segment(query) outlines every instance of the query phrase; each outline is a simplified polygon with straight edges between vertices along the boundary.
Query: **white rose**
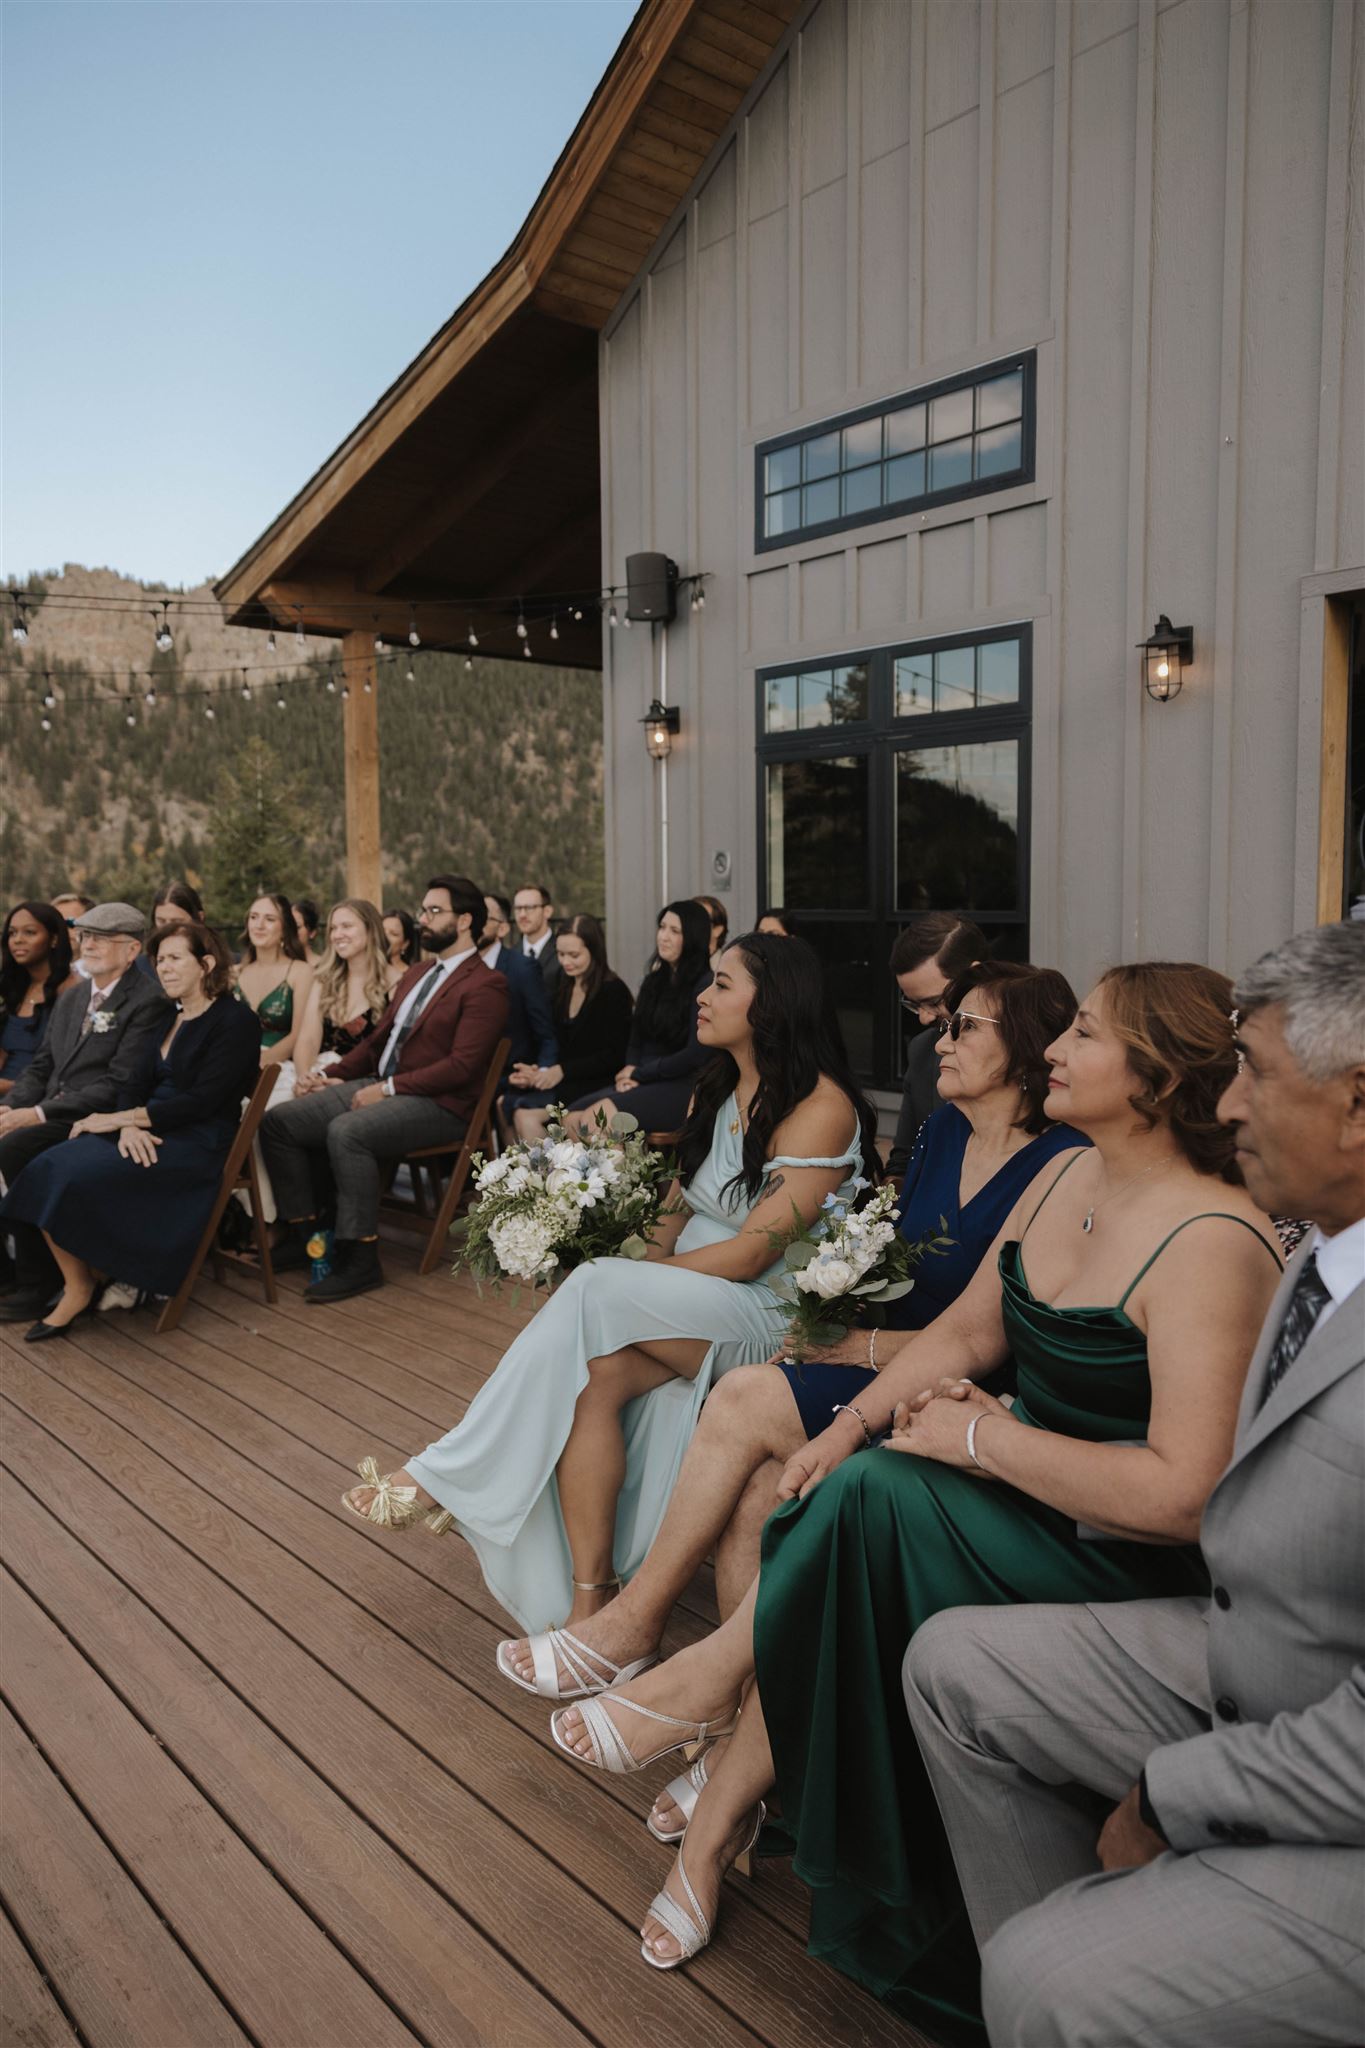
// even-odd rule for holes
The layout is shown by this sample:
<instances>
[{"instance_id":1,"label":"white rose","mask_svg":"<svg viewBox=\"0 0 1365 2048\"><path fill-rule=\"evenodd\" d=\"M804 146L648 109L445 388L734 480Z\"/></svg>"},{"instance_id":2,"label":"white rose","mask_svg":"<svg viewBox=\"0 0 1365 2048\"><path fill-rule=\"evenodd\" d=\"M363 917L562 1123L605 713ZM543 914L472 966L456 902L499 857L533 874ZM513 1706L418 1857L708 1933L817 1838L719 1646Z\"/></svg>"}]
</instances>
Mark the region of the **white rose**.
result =
<instances>
[{"instance_id":1,"label":"white rose","mask_svg":"<svg viewBox=\"0 0 1365 2048\"><path fill-rule=\"evenodd\" d=\"M561 1170L576 1171L581 1157L581 1148L576 1142L565 1140L558 1143L548 1149L546 1157L548 1165L552 1168Z\"/></svg>"},{"instance_id":2,"label":"white rose","mask_svg":"<svg viewBox=\"0 0 1365 2048\"><path fill-rule=\"evenodd\" d=\"M574 1186L576 1177L570 1168L563 1166L556 1166L549 1173L546 1180L546 1191L552 1197L557 1197Z\"/></svg>"},{"instance_id":3,"label":"white rose","mask_svg":"<svg viewBox=\"0 0 1365 2048\"><path fill-rule=\"evenodd\" d=\"M480 1171L476 1185L480 1192L486 1191L504 1178L510 1170L510 1160L504 1156L487 1163Z\"/></svg>"},{"instance_id":4,"label":"white rose","mask_svg":"<svg viewBox=\"0 0 1365 2048\"><path fill-rule=\"evenodd\" d=\"M848 1291L855 1283L856 1276L853 1267L848 1261L835 1257L813 1259L800 1275L800 1283L807 1291L817 1293L822 1299L833 1299Z\"/></svg>"}]
</instances>

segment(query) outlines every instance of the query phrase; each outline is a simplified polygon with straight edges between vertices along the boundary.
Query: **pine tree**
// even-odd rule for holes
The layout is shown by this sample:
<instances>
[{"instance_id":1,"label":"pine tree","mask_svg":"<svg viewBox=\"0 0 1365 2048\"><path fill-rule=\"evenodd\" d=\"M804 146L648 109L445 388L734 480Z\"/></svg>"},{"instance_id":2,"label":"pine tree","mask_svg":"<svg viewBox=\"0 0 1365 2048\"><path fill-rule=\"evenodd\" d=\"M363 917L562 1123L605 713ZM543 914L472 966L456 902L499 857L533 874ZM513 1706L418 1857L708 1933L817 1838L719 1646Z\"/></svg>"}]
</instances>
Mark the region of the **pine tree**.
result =
<instances>
[{"instance_id":1,"label":"pine tree","mask_svg":"<svg viewBox=\"0 0 1365 2048\"><path fill-rule=\"evenodd\" d=\"M309 807L300 778L288 770L265 740L254 736L246 741L234 764L221 770L213 814L212 837L206 860L207 898L216 921L226 926L244 920L252 900L263 893L291 891L307 871L307 847L320 830Z\"/></svg>"}]
</instances>

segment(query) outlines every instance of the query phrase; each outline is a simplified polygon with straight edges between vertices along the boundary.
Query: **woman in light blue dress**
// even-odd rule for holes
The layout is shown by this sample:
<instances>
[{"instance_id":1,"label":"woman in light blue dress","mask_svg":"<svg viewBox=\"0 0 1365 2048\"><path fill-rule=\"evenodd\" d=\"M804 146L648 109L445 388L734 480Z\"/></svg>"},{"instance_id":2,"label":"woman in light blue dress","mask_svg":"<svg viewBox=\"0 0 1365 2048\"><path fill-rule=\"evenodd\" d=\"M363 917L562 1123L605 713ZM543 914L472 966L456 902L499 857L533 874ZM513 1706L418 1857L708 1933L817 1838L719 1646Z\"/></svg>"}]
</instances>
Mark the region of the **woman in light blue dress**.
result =
<instances>
[{"instance_id":1,"label":"woman in light blue dress","mask_svg":"<svg viewBox=\"0 0 1365 2048\"><path fill-rule=\"evenodd\" d=\"M612 1666L555 1625L587 1618L640 1565L656 1534L707 1390L724 1371L769 1357L781 1339L788 1313L768 1284L781 1267L772 1236L811 1222L828 1194L848 1195L864 1161L876 1172L875 1113L859 1092L828 1016L820 961L804 942L749 934L730 945L698 1001L700 1038L714 1056L698 1077L672 1192L686 1207L657 1226L647 1260L603 1259L574 1270L514 1342L457 1427L386 1479L368 1459L344 1504L364 1519L398 1529L423 1518L436 1530L453 1527L473 1546L489 1589L533 1638L501 1646L498 1663L509 1678L554 1697L575 1698L590 1670L594 1692Z\"/></svg>"}]
</instances>

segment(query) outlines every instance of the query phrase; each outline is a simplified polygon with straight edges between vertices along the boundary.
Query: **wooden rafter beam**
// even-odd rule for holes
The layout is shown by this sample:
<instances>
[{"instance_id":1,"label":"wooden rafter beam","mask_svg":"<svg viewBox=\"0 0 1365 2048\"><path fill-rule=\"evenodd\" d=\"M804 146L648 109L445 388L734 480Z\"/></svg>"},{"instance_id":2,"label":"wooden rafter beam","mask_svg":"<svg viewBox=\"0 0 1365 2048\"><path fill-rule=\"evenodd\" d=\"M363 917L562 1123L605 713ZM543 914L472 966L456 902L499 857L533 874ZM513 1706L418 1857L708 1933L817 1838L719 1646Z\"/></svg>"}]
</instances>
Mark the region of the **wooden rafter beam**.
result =
<instances>
[{"instance_id":1,"label":"wooden rafter beam","mask_svg":"<svg viewBox=\"0 0 1365 2048\"><path fill-rule=\"evenodd\" d=\"M596 400L597 371L595 364L589 373L546 394L510 432L497 439L493 447L467 467L454 482L429 495L377 556L362 568L358 580L363 590L381 593L413 562L488 496L518 458L544 438L564 413Z\"/></svg>"},{"instance_id":2,"label":"wooden rafter beam","mask_svg":"<svg viewBox=\"0 0 1365 2048\"><path fill-rule=\"evenodd\" d=\"M530 597L539 589L554 589L556 578L576 548L581 548L585 528L591 522L596 529L599 501L596 491L580 500L567 517L547 536L504 571L498 573L499 593L511 592Z\"/></svg>"}]
</instances>

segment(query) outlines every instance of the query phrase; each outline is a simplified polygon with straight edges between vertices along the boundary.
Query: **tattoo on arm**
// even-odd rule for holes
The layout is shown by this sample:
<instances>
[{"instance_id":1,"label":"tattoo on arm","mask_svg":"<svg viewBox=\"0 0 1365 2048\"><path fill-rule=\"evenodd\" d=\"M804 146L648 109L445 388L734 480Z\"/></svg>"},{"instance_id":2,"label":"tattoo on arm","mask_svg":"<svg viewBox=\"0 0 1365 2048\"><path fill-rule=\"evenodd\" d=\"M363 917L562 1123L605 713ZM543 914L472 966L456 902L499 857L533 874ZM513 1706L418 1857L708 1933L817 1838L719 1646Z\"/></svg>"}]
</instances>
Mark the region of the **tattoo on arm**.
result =
<instances>
[{"instance_id":1,"label":"tattoo on arm","mask_svg":"<svg viewBox=\"0 0 1365 2048\"><path fill-rule=\"evenodd\" d=\"M764 1189L765 1196L774 1194L781 1190L786 1182L786 1177L783 1173L778 1172L767 1179Z\"/></svg>"}]
</instances>

